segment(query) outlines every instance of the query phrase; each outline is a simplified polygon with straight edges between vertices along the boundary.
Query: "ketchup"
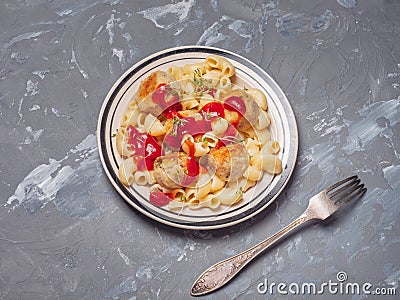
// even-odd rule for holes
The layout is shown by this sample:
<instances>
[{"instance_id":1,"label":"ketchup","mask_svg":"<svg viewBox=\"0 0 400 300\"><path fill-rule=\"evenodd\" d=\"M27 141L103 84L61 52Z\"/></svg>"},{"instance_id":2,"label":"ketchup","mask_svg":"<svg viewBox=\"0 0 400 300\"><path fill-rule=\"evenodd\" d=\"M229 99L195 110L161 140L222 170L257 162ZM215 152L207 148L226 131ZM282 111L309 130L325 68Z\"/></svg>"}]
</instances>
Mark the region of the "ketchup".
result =
<instances>
[{"instance_id":1,"label":"ketchup","mask_svg":"<svg viewBox=\"0 0 400 300\"><path fill-rule=\"evenodd\" d=\"M173 200L174 196L173 193L154 192L151 192L150 195L150 202L156 206L161 207L169 204L169 202Z\"/></svg>"},{"instance_id":2,"label":"ketchup","mask_svg":"<svg viewBox=\"0 0 400 300\"><path fill-rule=\"evenodd\" d=\"M213 120L219 117L225 118L225 109L238 113L240 119L246 110L243 100L239 97L233 96L228 98L224 104L217 102L210 102L204 105L198 112L202 115L202 119L196 119L193 117L184 117L177 112L173 112L172 115L174 119L174 124L172 129L165 137L164 142L171 147L177 149L181 148L182 140L185 134L189 134L194 137L205 133L212 130L211 124ZM224 135L223 140L219 140L216 146L218 148L233 143L237 134L237 127L239 119L237 121L229 125Z\"/></svg>"},{"instance_id":3,"label":"ketchup","mask_svg":"<svg viewBox=\"0 0 400 300\"><path fill-rule=\"evenodd\" d=\"M181 118L180 114L175 112L174 117L174 123L173 127L169 133L165 137L164 142L168 145L173 148L180 148L181 146L182 140L185 134L189 134L193 136L203 134L211 130L211 120L201 119L197 120L193 117L189 117Z\"/></svg>"},{"instance_id":4,"label":"ketchup","mask_svg":"<svg viewBox=\"0 0 400 300\"><path fill-rule=\"evenodd\" d=\"M217 89L216 88L212 88L208 93L210 95L214 98L215 98L215 93L216 95Z\"/></svg>"},{"instance_id":5,"label":"ketchup","mask_svg":"<svg viewBox=\"0 0 400 300\"><path fill-rule=\"evenodd\" d=\"M224 105L218 102L210 102L206 104L199 110L200 113L204 112L202 113L212 114L224 118L225 115L224 110Z\"/></svg>"},{"instance_id":6,"label":"ketchup","mask_svg":"<svg viewBox=\"0 0 400 300\"><path fill-rule=\"evenodd\" d=\"M182 183L183 186L187 186L192 183L196 179L199 174L200 168L198 164L195 159L194 154L195 149L194 148L194 144L190 141L186 140L185 142L188 146L189 148L189 152L188 157L186 161L186 165L187 173L184 177Z\"/></svg>"},{"instance_id":7,"label":"ketchup","mask_svg":"<svg viewBox=\"0 0 400 300\"><path fill-rule=\"evenodd\" d=\"M215 147L217 149L227 145L235 143L235 138L238 138L238 132L234 124L230 125L229 125L222 139L219 139Z\"/></svg>"},{"instance_id":8,"label":"ketchup","mask_svg":"<svg viewBox=\"0 0 400 300\"><path fill-rule=\"evenodd\" d=\"M129 136L128 143L135 152L135 161L139 170L143 171L144 170L153 170L155 166L153 166L155 159L161 155L161 146L157 143L156 139L148 134L139 132L136 128L132 126L128 126L127 131Z\"/></svg>"},{"instance_id":9,"label":"ketchup","mask_svg":"<svg viewBox=\"0 0 400 300\"><path fill-rule=\"evenodd\" d=\"M231 111L236 111L239 115L243 116L246 112L246 108L244 102L242 98L235 96L230 96L232 97L227 98L224 103L224 108Z\"/></svg>"},{"instance_id":10,"label":"ketchup","mask_svg":"<svg viewBox=\"0 0 400 300\"><path fill-rule=\"evenodd\" d=\"M243 116L246 112L246 107L242 98L236 96L232 96L228 98L227 98L224 103L224 108L230 111L232 111L238 113L238 118L236 121L232 122L232 125L236 128L237 128L240 118L244 117Z\"/></svg>"},{"instance_id":11,"label":"ketchup","mask_svg":"<svg viewBox=\"0 0 400 300\"><path fill-rule=\"evenodd\" d=\"M180 102L180 98L176 90L175 90L171 87L163 83L159 85L152 95L152 101L157 104L160 105L163 110L163 115L167 118L171 118L173 113L174 112L182 110L183 108Z\"/></svg>"}]
</instances>

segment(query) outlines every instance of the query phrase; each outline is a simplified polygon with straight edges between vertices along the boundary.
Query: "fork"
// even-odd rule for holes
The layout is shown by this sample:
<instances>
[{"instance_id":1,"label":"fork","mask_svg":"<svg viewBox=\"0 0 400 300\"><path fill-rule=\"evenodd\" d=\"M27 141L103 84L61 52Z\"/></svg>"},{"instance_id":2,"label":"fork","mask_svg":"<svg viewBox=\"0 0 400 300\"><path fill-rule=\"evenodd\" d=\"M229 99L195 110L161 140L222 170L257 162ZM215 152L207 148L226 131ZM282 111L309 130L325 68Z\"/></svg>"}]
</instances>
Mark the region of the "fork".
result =
<instances>
[{"instance_id":1,"label":"fork","mask_svg":"<svg viewBox=\"0 0 400 300\"><path fill-rule=\"evenodd\" d=\"M291 223L273 235L249 249L229 258L215 264L203 272L194 283L191 289L191 296L198 296L207 294L223 286L242 270L246 265L261 253L300 225L312 219L324 220L341 208L347 203L353 200L358 200L363 196L367 189L364 185L360 183L360 179L355 175L342 180L323 190L311 198L307 208L302 215L301 215Z\"/></svg>"}]
</instances>

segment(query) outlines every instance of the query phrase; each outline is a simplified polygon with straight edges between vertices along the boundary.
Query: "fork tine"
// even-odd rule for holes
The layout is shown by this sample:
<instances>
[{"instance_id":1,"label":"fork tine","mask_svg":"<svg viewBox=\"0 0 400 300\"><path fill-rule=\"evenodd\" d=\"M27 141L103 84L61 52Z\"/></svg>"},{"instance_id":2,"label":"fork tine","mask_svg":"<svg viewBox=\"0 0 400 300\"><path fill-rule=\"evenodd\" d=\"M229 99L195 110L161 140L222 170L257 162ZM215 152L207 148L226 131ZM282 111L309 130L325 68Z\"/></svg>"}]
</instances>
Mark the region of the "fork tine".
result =
<instances>
[{"instance_id":1,"label":"fork tine","mask_svg":"<svg viewBox=\"0 0 400 300\"><path fill-rule=\"evenodd\" d=\"M365 193L367 190L366 186L365 188L363 183L362 185L358 185L353 191L353 192L348 194L340 200L335 201L335 204L339 209L347 203L353 200L357 200L361 198Z\"/></svg>"},{"instance_id":2,"label":"fork tine","mask_svg":"<svg viewBox=\"0 0 400 300\"><path fill-rule=\"evenodd\" d=\"M352 187L355 187L362 181L359 179L356 180L353 180L349 182L345 185L336 190L329 194L328 195L328 196L332 201L335 196L342 196L339 194L341 194L346 191L351 190ZM349 193L351 193L350 191Z\"/></svg>"},{"instance_id":3,"label":"fork tine","mask_svg":"<svg viewBox=\"0 0 400 300\"><path fill-rule=\"evenodd\" d=\"M358 178L358 176L356 175L349 177L338 182L332 185L326 189L327 194L328 193L338 187L344 184L344 183L352 181Z\"/></svg>"}]
</instances>

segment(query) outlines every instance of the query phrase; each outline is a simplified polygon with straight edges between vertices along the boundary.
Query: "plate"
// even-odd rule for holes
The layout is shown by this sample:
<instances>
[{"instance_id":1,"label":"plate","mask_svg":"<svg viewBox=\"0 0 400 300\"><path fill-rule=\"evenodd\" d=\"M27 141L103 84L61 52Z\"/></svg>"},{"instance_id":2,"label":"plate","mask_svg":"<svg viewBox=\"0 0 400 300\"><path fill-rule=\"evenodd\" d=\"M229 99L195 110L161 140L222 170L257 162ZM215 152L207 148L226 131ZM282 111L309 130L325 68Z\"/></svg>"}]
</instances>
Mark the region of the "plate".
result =
<instances>
[{"instance_id":1,"label":"plate","mask_svg":"<svg viewBox=\"0 0 400 300\"><path fill-rule=\"evenodd\" d=\"M115 83L107 95L100 111L97 132L98 146L101 162L108 177L114 187L123 198L133 207L145 215L164 224L185 229L207 230L230 226L251 218L269 206L282 191L290 178L296 162L298 147L298 134L295 116L288 100L278 85L266 72L246 58L226 50L211 47L197 46L183 46L164 50L154 54L140 61L124 73ZM222 56L229 60L234 66L236 70L235 84L239 86L245 86L257 88L263 91L268 100L268 111L271 118L270 130L275 140L279 142L281 149L279 157L282 161L283 171L278 175L271 175L265 174L257 184L244 194L243 198L239 203L232 206L222 206L216 210L205 208L194 210L187 209L177 212L153 205L149 200L149 187L134 185L127 187L118 180L118 167L122 160L116 149L114 134L118 128L125 109L138 88L141 81L154 71L159 70L166 71L169 66L200 62L212 54Z\"/></svg>"}]
</instances>

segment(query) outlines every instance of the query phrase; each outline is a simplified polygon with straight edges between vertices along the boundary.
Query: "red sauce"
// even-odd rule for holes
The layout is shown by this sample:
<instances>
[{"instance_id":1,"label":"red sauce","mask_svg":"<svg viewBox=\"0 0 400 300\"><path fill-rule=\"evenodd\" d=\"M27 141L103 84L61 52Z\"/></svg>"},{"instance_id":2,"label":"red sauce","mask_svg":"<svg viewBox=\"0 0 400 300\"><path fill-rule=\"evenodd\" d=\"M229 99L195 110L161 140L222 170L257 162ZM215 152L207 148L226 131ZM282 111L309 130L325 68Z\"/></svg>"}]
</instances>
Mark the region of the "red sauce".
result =
<instances>
[{"instance_id":1,"label":"red sauce","mask_svg":"<svg viewBox=\"0 0 400 300\"><path fill-rule=\"evenodd\" d=\"M214 98L215 98L215 93L216 95L217 89L216 88L212 88L208 93L210 95Z\"/></svg>"},{"instance_id":2,"label":"red sauce","mask_svg":"<svg viewBox=\"0 0 400 300\"><path fill-rule=\"evenodd\" d=\"M156 139L148 134L139 132L134 126L128 126L127 130L129 137L128 142L130 146L135 152L135 161L139 170L143 171L144 170L153 170L155 166L153 166L155 159L161 155L161 146L158 144Z\"/></svg>"},{"instance_id":3,"label":"red sauce","mask_svg":"<svg viewBox=\"0 0 400 300\"><path fill-rule=\"evenodd\" d=\"M225 116L224 109L236 112L240 118L245 111L243 100L238 97L232 96L227 99L227 103L222 104L218 102L211 102L206 104L198 112L203 115L201 119L196 119L193 117L184 117L177 112L173 112L174 124L172 129L165 137L164 142L171 147L177 149L181 147L183 137L186 133L195 137L212 130L211 122L217 118ZM218 141L216 148L219 148L235 142L235 137L239 136L236 128L239 120L229 125L222 139Z\"/></svg>"},{"instance_id":4,"label":"red sauce","mask_svg":"<svg viewBox=\"0 0 400 300\"><path fill-rule=\"evenodd\" d=\"M177 112L172 110L171 115L174 119L174 124L172 130L166 135L164 140L170 147L175 148L180 148L181 146L182 140L185 134L189 134L193 136L201 135L207 132L212 130L211 123L216 117L225 117L224 110L224 105L218 102L210 102L203 106L198 112L202 115L202 119L196 119L193 117L184 117Z\"/></svg>"},{"instance_id":5,"label":"red sauce","mask_svg":"<svg viewBox=\"0 0 400 300\"><path fill-rule=\"evenodd\" d=\"M233 138L238 136L238 132L236 128L233 126L229 125L226 131L225 132L224 137L232 138L233 140Z\"/></svg>"},{"instance_id":6,"label":"red sauce","mask_svg":"<svg viewBox=\"0 0 400 300\"><path fill-rule=\"evenodd\" d=\"M173 118L174 114L175 113L183 109L182 105L179 103L175 103L165 109L163 112L163 115L168 119L169 119Z\"/></svg>"},{"instance_id":7,"label":"red sauce","mask_svg":"<svg viewBox=\"0 0 400 300\"><path fill-rule=\"evenodd\" d=\"M164 206L169 204L170 201L172 201L174 196L173 193L152 192L151 192L150 195L150 202L154 205L160 207Z\"/></svg>"},{"instance_id":8,"label":"red sauce","mask_svg":"<svg viewBox=\"0 0 400 300\"><path fill-rule=\"evenodd\" d=\"M194 182L199 174L200 169L198 164L195 159L194 154L195 150L194 148L194 144L190 141L186 140L185 143L188 145L189 149L188 157L186 161L186 165L187 173L184 177L182 183L183 186L187 186Z\"/></svg>"},{"instance_id":9,"label":"red sauce","mask_svg":"<svg viewBox=\"0 0 400 300\"><path fill-rule=\"evenodd\" d=\"M224 108L231 111L236 111L239 115L243 116L246 112L246 108L244 102L242 98L235 96L230 96L232 97L227 98L224 103Z\"/></svg>"},{"instance_id":10,"label":"red sauce","mask_svg":"<svg viewBox=\"0 0 400 300\"><path fill-rule=\"evenodd\" d=\"M174 124L171 130L165 137L164 142L171 147L179 149L181 146L183 138L185 134L189 134L193 136L203 134L211 130L211 120L201 119L197 120L193 117L189 117L181 118L180 114L175 112L174 117Z\"/></svg>"},{"instance_id":11,"label":"red sauce","mask_svg":"<svg viewBox=\"0 0 400 300\"><path fill-rule=\"evenodd\" d=\"M230 123L233 125L236 129L237 127L240 119L240 117L241 119L246 112L246 108L243 99L239 97L235 96L230 96L232 97L227 98L224 103L224 108L230 111L234 111L234 112L238 113L238 118L233 122Z\"/></svg>"},{"instance_id":12,"label":"red sauce","mask_svg":"<svg viewBox=\"0 0 400 300\"><path fill-rule=\"evenodd\" d=\"M216 149L218 149L226 145L225 144L222 140L219 140L216 145L215 148Z\"/></svg>"},{"instance_id":13,"label":"red sauce","mask_svg":"<svg viewBox=\"0 0 400 300\"><path fill-rule=\"evenodd\" d=\"M176 112L182 110L183 108L180 102L180 98L177 91L175 90L171 87L165 84L160 84L154 92L153 91L152 97L152 101L157 104L160 105L163 110L163 115L167 118L171 118L173 114L173 112Z\"/></svg>"},{"instance_id":14,"label":"red sauce","mask_svg":"<svg viewBox=\"0 0 400 300\"><path fill-rule=\"evenodd\" d=\"M143 171L147 170L146 162L143 156L133 156L133 159L137 167L138 172L139 171Z\"/></svg>"},{"instance_id":15,"label":"red sauce","mask_svg":"<svg viewBox=\"0 0 400 300\"><path fill-rule=\"evenodd\" d=\"M224 113L224 105L218 102L211 102L206 104L198 111L201 113L205 113L215 115L224 118L225 114Z\"/></svg>"},{"instance_id":16,"label":"red sauce","mask_svg":"<svg viewBox=\"0 0 400 300\"><path fill-rule=\"evenodd\" d=\"M235 143L237 138L240 136L234 124L230 125L229 125L224 135L217 143L215 147L217 149L227 145Z\"/></svg>"}]
</instances>

